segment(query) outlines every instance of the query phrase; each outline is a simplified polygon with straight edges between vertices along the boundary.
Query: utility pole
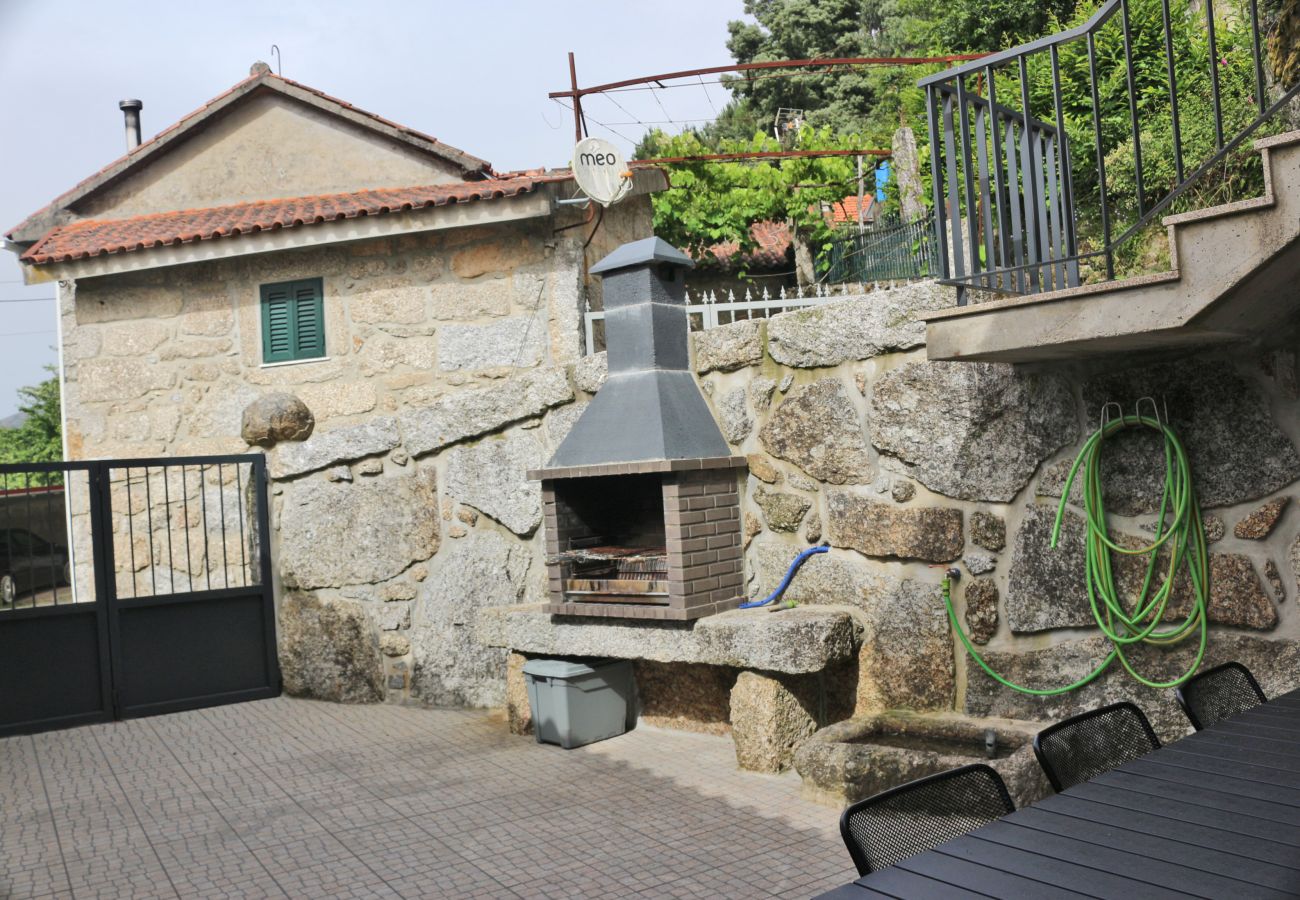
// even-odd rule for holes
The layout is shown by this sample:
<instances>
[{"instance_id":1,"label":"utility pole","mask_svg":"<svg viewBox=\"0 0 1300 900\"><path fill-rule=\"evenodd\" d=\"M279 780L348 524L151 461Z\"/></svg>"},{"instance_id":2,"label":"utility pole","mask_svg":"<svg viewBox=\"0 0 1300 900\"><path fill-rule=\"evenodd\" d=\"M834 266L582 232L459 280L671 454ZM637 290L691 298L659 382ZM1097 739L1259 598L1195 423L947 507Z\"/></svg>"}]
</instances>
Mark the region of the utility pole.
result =
<instances>
[{"instance_id":1,"label":"utility pole","mask_svg":"<svg viewBox=\"0 0 1300 900\"><path fill-rule=\"evenodd\" d=\"M581 95L578 88L574 54L571 50L568 54L568 61L570 74L575 130L575 144L583 139L583 118L581 104Z\"/></svg>"},{"instance_id":2,"label":"utility pole","mask_svg":"<svg viewBox=\"0 0 1300 900\"><path fill-rule=\"evenodd\" d=\"M865 232L864 223L864 184L863 157L859 154L856 158L857 176L857 217L858 233L861 234Z\"/></svg>"}]
</instances>

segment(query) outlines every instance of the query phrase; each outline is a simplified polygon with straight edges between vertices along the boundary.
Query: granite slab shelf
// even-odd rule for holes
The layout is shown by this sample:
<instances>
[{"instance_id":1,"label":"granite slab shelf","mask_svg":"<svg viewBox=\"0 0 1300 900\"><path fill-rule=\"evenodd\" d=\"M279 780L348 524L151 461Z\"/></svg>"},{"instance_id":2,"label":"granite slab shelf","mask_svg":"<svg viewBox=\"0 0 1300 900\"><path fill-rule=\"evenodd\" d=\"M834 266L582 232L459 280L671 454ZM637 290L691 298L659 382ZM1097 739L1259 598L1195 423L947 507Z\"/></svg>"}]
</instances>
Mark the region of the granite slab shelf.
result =
<instances>
[{"instance_id":1,"label":"granite slab shelf","mask_svg":"<svg viewBox=\"0 0 1300 900\"><path fill-rule=\"evenodd\" d=\"M762 608L726 612L689 622L676 622L552 616L545 611L546 604L486 608L478 615L477 628L479 643L531 655L602 657L715 665L794 675L820 672L855 655L861 640L861 628L848 610L827 606L806 606L772 612Z\"/></svg>"}]
</instances>

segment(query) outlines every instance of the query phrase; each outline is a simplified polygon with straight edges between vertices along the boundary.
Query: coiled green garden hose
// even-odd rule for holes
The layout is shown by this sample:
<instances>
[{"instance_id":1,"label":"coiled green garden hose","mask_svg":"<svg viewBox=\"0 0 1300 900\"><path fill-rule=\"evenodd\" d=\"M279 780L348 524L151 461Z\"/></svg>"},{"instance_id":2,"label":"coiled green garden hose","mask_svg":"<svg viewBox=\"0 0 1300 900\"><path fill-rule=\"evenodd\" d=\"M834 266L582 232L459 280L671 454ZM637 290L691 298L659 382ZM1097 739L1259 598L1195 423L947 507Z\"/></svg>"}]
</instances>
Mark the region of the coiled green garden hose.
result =
<instances>
[{"instance_id":1,"label":"coiled green garden hose","mask_svg":"<svg viewBox=\"0 0 1300 900\"><path fill-rule=\"evenodd\" d=\"M1207 642L1208 558L1202 517L1195 495L1187 454L1173 430L1157 418L1138 414L1121 416L1105 423L1087 439L1070 470L1059 503L1050 546L1056 547L1068 498L1078 471L1083 467L1083 502L1087 526L1085 582L1096 625L1112 643L1112 650L1093 671L1069 685L1042 689L1016 684L993 670L977 651L959 623L952 604L950 578L944 577L942 592L949 620L971 658L991 677L1008 688L1035 696L1060 695L1084 686L1102 674L1117 659L1134 679L1151 688L1171 688L1182 684L1196 672L1204 656ZM1166 471L1154 543L1133 550L1115 543L1107 532L1100 472L1101 451L1106 439L1128 427L1147 427L1163 434ZM1167 647L1183 640L1199 627L1199 649L1187 671L1173 681L1153 681L1136 672L1124 649L1140 643ZM1129 610L1116 589L1110 553L1149 556L1140 594ZM1182 624L1160 628L1178 573L1185 561L1194 591L1193 607ZM1160 586L1150 593L1160 551L1168 543L1168 569Z\"/></svg>"}]
</instances>

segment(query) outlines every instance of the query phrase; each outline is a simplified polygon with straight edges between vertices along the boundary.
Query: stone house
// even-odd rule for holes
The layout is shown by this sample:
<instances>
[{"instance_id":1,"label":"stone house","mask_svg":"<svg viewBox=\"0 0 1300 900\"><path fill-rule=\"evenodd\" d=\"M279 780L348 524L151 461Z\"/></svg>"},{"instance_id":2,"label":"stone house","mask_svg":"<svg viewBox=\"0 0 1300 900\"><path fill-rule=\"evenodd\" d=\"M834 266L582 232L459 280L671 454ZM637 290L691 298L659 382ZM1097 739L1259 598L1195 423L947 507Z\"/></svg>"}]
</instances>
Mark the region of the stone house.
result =
<instances>
[{"instance_id":1,"label":"stone house","mask_svg":"<svg viewBox=\"0 0 1300 900\"><path fill-rule=\"evenodd\" d=\"M63 384L70 458L266 451L271 474L282 666L289 691L336 700L507 706L515 731L529 727L519 668L530 654L615 655L635 659L644 718L673 727L733 734L742 766L780 770L812 730L838 719L893 710L984 719L1050 720L1119 696L1137 699L1166 736L1184 726L1168 693L1138 688L1117 666L1082 692L1038 699L1003 690L971 663L949 626L938 586L945 568L960 568L955 610L996 669L1037 685L1071 682L1104 656L1082 584L1082 522L1076 501L1067 508L1064 542L1054 551L1048 539L1066 469L1105 402L1162 396L1187 443L1212 544L1209 663L1237 658L1259 672L1271 692L1300 683L1300 516L1292 500L1300 474L1300 417L1294 312L1263 339L1208 347L1201 335L1140 361L1118 353L1021 363L937 361L960 337L1009 342L1020 326L960 330L951 289L924 281L693 334L690 365L730 452L748 464L736 477L746 593L769 593L797 551L827 541L791 585L794 611L725 612L684 623L595 620L550 614L544 537L556 512L527 472L542 468L607 378L607 359L582 346L584 299L600 297L587 269L616 246L651 233L647 194L665 183L656 171L638 173L637 197L608 211L597 229L556 200L573 192L565 173L496 174L483 162L262 71L42 210L12 232L30 277L59 280ZM1137 540L1154 521L1159 481L1150 443L1120 441L1110 506L1120 530ZM252 447L240 428L271 394L291 394L316 420L309 437ZM1177 672L1190 648L1144 653L1139 664L1153 674ZM296 160L283 137L298 128L319 138L310 159ZM1274 157L1297 170L1300 144ZM1013 315L1015 308L996 304L966 312ZM295 329L295 314L324 330Z\"/></svg>"},{"instance_id":2,"label":"stone house","mask_svg":"<svg viewBox=\"0 0 1300 900\"><path fill-rule=\"evenodd\" d=\"M65 193L7 233L29 279L57 282L66 455L70 460L264 452L268 453L283 669L287 690L338 699L417 698L425 702L489 705L502 701L502 652L483 650L461 629L482 597L506 603L536 595L540 565L529 540L540 522L540 501L522 475L562 439L575 396L566 370L581 359L586 265L626 240L650 234L649 192L665 184L658 170L638 171L633 196L593 224L582 210L556 203L576 191L567 172L496 173L486 161L287 79L258 64L249 77ZM164 533L117 535L119 559L163 561ZM301 417L269 436L262 421L268 404Z\"/></svg>"}]
</instances>

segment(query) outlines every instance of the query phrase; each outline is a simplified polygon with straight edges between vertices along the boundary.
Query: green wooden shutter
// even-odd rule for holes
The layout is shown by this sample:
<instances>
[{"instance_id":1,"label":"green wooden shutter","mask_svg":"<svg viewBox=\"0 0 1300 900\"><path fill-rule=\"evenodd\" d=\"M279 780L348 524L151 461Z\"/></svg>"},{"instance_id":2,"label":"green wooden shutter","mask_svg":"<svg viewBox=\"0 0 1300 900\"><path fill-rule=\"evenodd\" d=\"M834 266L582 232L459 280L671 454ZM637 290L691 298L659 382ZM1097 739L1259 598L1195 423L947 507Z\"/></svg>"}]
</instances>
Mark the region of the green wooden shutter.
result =
<instances>
[{"instance_id":1,"label":"green wooden shutter","mask_svg":"<svg viewBox=\"0 0 1300 900\"><path fill-rule=\"evenodd\" d=\"M317 279L308 281L296 282L293 289L293 304L295 323L295 359L306 359L323 357L325 353L325 344L321 282Z\"/></svg>"},{"instance_id":2,"label":"green wooden shutter","mask_svg":"<svg viewBox=\"0 0 1300 900\"><path fill-rule=\"evenodd\" d=\"M300 281L266 285L261 287L263 361L269 363L317 358L325 356L325 344L322 283L319 278Z\"/></svg>"}]
</instances>

